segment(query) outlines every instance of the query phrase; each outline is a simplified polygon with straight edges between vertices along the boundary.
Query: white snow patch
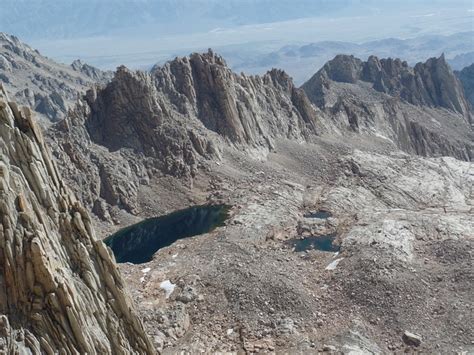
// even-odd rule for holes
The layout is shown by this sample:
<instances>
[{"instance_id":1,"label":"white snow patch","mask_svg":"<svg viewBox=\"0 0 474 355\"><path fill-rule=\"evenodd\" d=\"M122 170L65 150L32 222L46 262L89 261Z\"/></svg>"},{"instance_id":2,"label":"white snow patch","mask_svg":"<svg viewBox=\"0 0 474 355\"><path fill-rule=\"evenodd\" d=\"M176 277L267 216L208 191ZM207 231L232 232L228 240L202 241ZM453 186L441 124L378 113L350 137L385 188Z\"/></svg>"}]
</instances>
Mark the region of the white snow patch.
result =
<instances>
[{"instance_id":1,"label":"white snow patch","mask_svg":"<svg viewBox=\"0 0 474 355\"><path fill-rule=\"evenodd\" d=\"M338 259L337 259L331 262L326 268L326 270L332 270L336 269L336 268L340 261L344 259L343 257Z\"/></svg>"},{"instance_id":2,"label":"white snow patch","mask_svg":"<svg viewBox=\"0 0 474 355\"><path fill-rule=\"evenodd\" d=\"M176 254L172 255L172 258L175 259L178 255L179 254Z\"/></svg>"},{"instance_id":3,"label":"white snow patch","mask_svg":"<svg viewBox=\"0 0 474 355\"><path fill-rule=\"evenodd\" d=\"M143 271L141 272L145 274L149 272L150 270L151 272L151 268L149 267L144 269L140 270Z\"/></svg>"},{"instance_id":4,"label":"white snow patch","mask_svg":"<svg viewBox=\"0 0 474 355\"><path fill-rule=\"evenodd\" d=\"M171 283L171 281L170 280L166 280L160 283L160 288L164 290L166 295L166 299L168 299L171 294L172 294L176 286L175 284Z\"/></svg>"},{"instance_id":5,"label":"white snow patch","mask_svg":"<svg viewBox=\"0 0 474 355\"><path fill-rule=\"evenodd\" d=\"M145 281L145 277L141 277L140 280L141 284L142 283Z\"/></svg>"},{"instance_id":6,"label":"white snow patch","mask_svg":"<svg viewBox=\"0 0 474 355\"><path fill-rule=\"evenodd\" d=\"M227 335L231 335L234 331L231 327L230 329L227 329Z\"/></svg>"},{"instance_id":7,"label":"white snow patch","mask_svg":"<svg viewBox=\"0 0 474 355\"><path fill-rule=\"evenodd\" d=\"M391 142L393 141L389 138L377 132L376 131L375 136L376 136L385 140L387 140Z\"/></svg>"}]
</instances>

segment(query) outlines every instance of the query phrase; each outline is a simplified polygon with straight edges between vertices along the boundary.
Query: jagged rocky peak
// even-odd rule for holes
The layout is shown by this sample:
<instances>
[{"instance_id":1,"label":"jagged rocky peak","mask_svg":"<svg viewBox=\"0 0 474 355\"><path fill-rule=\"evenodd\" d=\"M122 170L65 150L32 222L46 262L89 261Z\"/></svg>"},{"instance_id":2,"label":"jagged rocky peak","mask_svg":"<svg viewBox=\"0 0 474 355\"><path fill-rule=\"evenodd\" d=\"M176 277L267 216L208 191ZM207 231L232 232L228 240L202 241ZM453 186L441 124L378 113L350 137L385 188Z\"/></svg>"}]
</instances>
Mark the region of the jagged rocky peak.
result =
<instances>
[{"instance_id":1,"label":"jagged rocky peak","mask_svg":"<svg viewBox=\"0 0 474 355\"><path fill-rule=\"evenodd\" d=\"M233 143L261 147L271 148L271 140L277 137L282 137L303 139L316 130L317 122L316 112L312 108L302 91L296 89L288 75L281 71L273 70L262 77L239 75L232 72L221 57L210 51L203 54L195 53L188 57L177 58L161 67L155 66L150 73L131 71L124 67L118 68L114 78L105 88L89 92L86 99L91 109L90 117L86 120L89 133L94 141L111 149L130 148L151 156L163 150L158 145L163 143L164 137L157 139L161 130L175 130L169 139L174 137L190 141L192 148L202 155L215 150L201 142L196 146L197 136L206 141L206 133L217 133L220 137Z\"/></svg>"},{"instance_id":2,"label":"jagged rocky peak","mask_svg":"<svg viewBox=\"0 0 474 355\"><path fill-rule=\"evenodd\" d=\"M30 107L41 115L40 117L52 121L58 121L65 117L68 109L72 107L79 96L95 83L105 83L111 78L111 74L76 61L71 67L57 63L41 55L38 51L23 43L15 37L0 32L0 81L5 87L8 93L19 103Z\"/></svg>"},{"instance_id":3,"label":"jagged rocky peak","mask_svg":"<svg viewBox=\"0 0 474 355\"><path fill-rule=\"evenodd\" d=\"M299 107L301 101L293 98L293 84L290 78L282 72L274 70L263 76L256 76L238 75L231 70L220 56L210 50L203 54L194 53L190 57L178 58L162 67L156 67L152 70L152 74L156 81L158 90L163 92L177 110L186 115L195 116L208 129L219 134L234 143L242 143L262 147L271 145L271 141L276 137L304 139L314 132L317 125L316 113L309 107Z\"/></svg>"},{"instance_id":4,"label":"jagged rocky peak","mask_svg":"<svg viewBox=\"0 0 474 355\"><path fill-rule=\"evenodd\" d=\"M329 81L348 83L356 83L360 81L369 82L375 90L397 97L411 104L445 108L460 113L468 120L472 120L469 106L464 96L461 84L442 55L438 58L430 58L424 63L418 63L412 68L406 62L399 59L380 59L372 55L365 63L354 56L344 55L338 55L313 76L303 87L317 105L324 105L322 98L329 85Z\"/></svg>"},{"instance_id":5,"label":"jagged rocky peak","mask_svg":"<svg viewBox=\"0 0 474 355\"><path fill-rule=\"evenodd\" d=\"M193 176L197 162L197 155L206 157L215 157L218 153L213 142L198 132L200 127L192 122L188 124L182 114L174 110L156 87L153 77L149 73L138 71L132 71L121 65L117 70L113 79L106 87L93 89L87 93L86 98L89 110L86 114L85 125L93 142L106 147L113 151L128 149L141 156L154 159L154 164L161 170L176 176Z\"/></svg>"},{"instance_id":6,"label":"jagged rocky peak","mask_svg":"<svg viewBox=\"0 0 474 355\"><path fill-rule=\"evenodd\" d=\"M25 59L34 63L36 62L36 57L40 55L38 51L33 49L29 46L27 44L23 43L15 36L0 32L0 42L2 45L2 47L11 51L24 58Z\"/></svg>"},{"instance_id":7,"label":"jagged rocky peak","mask_svg":"<svg viewBox=\"0 0 474 355\"><path fill-rule=\"evenodd\" d=\"M265 84L270 84L276 87L280 87L287 92L291 92L295 87L293 80L285 71L277 68L272 68L263 76L263 80Z\"/></svg>"},{"instance_id":8,"label":"jagged rocky peak","mask_svg":"<svg viewBox=\"0 0 474 355\"><path fill-rule=\"evenodd\" d=\"M81 60L77 59L71 63L71 68L98 82L98 83L105 82L106 82L112 78L112 73L110 72L105 72L99 69L81 61Z\"/></svg>"},{"instance_id":9,"label":"jagged rocky peak","mask_svg":"<svg viewBox=\"0 0 474 355\"><path fill-rule=\"evenodd\" d=\"M337 55L334 59L326 63L322 69L320 70L321 74L328 78L328 79L340 82L354 83L361 79L361 76L363 68L363 62L359 59L353 56L343 55Z\"/></svg>"},{"instance_id":10,"label":"jagged rocky peak","mask_svg":"<svg viewBox=\"0 0 474 355\"><path fill-rule=\"evenodd\" d=\"M0 291L0 353L43 354L69 353L108 354L153 353L153 349L133 308L112 255L102 242L96 240L89 215L65 184L37 126L30 110L9 101L4 90L0 85Z\"/></svg>"},{"instance_id":11,"label":"jagged rocky peak","mask_svg":"<svg viewBox=\"0 0 474 355\"><path fill-rule=\"evenodd\" d=\"M156 92L148 74L144 72L133 72L122 66L117 69L113 80L104 89L94 88L86 93L85 98L91 109L91 114L87 121L87 127L92 139L96 142L113 150L123 147L131 148L141 152L153 148L151 143L143 134L154 130L158 125L162 111L157 99Z\"/></svg>"},{"instance_id":12,"label":"jagged rocky peak","mask_svg":"<svg viewBox=\"0 0 474 355\"><path fill-rule=\"evenodd\" d=\"M311 101L325 112L327 116L340 132L349 131L365 134L384 139L385 143L392 143L401 150L425 156L449 155L464 160L472 160L474 156L473 133L471 126L472 116L459 81L448 66L444 57L430 59L413 67L399 59L382 59L372 56L365 62L348 55L339 55L330 61L302 87Z\"/></svg>"},{"instance_id":13,"label":"jagged rocky peak","mask_svg":"<svg viewBox=\"0 0 474 355\"><path fill-rule=\"evenodd\" d=\"M123 66L118 68L113 79L105 86L96 86L88 92L66 119L54 126L49 132L55 154L62 163L61 169L85 204L94 208L103 219L108 219L103 207L104 203L135 213L138 209L138 191L140 184L147 183L158 172L182 178L191 184L199 168L205 166L209 160L219 160L224 150L238 148L260 159L274 148L276 139L286 138L301 141L310 140L323 129L318 113L301 89L295 88L289 76L282 71L273 70L262 76L237 75L228 68L224 60L212 51L201 54L197 53L171 61L162 66L155 66L151 72L133 71Z\"/></svg>"}]
</instances>

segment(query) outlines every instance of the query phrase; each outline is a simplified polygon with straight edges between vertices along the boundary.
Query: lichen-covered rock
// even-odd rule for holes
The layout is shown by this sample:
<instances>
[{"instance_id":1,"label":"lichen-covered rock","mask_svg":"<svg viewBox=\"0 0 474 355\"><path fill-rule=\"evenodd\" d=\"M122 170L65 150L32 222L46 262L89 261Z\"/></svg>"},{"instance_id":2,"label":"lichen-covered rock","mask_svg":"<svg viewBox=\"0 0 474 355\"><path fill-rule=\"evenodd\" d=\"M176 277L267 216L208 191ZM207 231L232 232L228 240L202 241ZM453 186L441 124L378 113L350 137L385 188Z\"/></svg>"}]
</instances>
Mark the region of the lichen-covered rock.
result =
<instances>
[{"instance_id":1,"label":"lichen-covered rock","mask_svg":"<svg viewBox=\"0 0 474 355\"><path fill-rule=\"evenodd\" d=\"M44 354L66 353L111 354L152 353L153 349L134 310L112 256L103 243L95 239L89 215L64 183L50 154L44 143L41 132L33 120L30 110L9 102L4 91L0 86L0 313L0 352Z\"/></svg>"}]
</instances>

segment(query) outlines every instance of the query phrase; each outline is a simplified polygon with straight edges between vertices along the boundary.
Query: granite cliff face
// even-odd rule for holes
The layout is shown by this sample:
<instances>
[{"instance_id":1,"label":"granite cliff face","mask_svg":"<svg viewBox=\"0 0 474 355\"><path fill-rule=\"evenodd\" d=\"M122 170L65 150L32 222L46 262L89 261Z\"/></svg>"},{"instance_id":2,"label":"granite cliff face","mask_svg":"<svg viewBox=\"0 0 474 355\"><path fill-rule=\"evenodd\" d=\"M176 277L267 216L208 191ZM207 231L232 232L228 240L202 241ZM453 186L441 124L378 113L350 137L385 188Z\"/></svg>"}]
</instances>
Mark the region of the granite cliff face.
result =
<instances>
[{"instance_id":1,"label":"granite cliff face","mask_svg":"<svg viewBox=\"0 0 474 355\"><path fill-rule=\"evenodd\" d=\"M59 64L43 56L36 50L23 43L15 37L0 32L0 80L12 98L20 104L27 105L41 115L38 117L45 118L45 124L49 121L58 121L64 118L69 108L73 106L76 100L92 85L97 82L106 83L110 78L112 74L104 72L80 62L76 61L70 66Z\"/></svg>"},{"instance_id":2,"label":"granite cliff face","mask_svg":"<svg viewBox=\"0 0 474 355\"><path fill-rule=\"evenodd\" d=\"M187 125L205 132L215 133L228 142L234 144L242 144L254 148L271 149L273 138L281 137L303 141L317 131L317 115L302 91L296 88L289 77L283 71L273 70L262 77L239 75L232 72L221 57L210 51L203 54L194 54L189 57L175 59L164 66L153 68L150 74L142 72L132 72L123 67L119 68L112 83L103 89L88 96L87 101L91 109L91 114L86 123L91 136L94 141L113 150L127 147L151 156L160 154L160 140L166 139L158 134L161 129L169 130L176 126ZM204 152L201 147L194 146L194 150ZM151 132L157 133L158 137L152 137ZM186 131L181 128L176 131Z\"/></svg>"},{"instance_id":3,"label":"granite cliff face","mask_svg":"<svg viewBox=\"0 0 474 355\"><path fill-rule=\"evenodd\" d=\"M29 109L20 107L9 101L4 90L0 86L0 217L0 352L42 354L65 353L111 354L152 353L152 348L140 322L135 313L125 289L124 283L109 251L102 242L96 240L89 215L65 184L42 138L42 134Z\"/></svg>"},{"instance_id":4,"label":"granite cliff face","mask_svg":"<svg viewBox=\"0 0 474 355\"><path fill-rule=\"evenodd\" d=\"M312 102L323 110L333 121L338 129L377 136L393 144L398 148L410 153L426 156L448 155L464 160L472 160L474 156L473 145L472 115L469 104L465 98L462 86L445 61L444 56L429 59L426 63L419 63L413 69L399 59L380 59L371 56L366 63L352 56L339 55L329 62L302 87Z\"/></svg>"}]
</instances>

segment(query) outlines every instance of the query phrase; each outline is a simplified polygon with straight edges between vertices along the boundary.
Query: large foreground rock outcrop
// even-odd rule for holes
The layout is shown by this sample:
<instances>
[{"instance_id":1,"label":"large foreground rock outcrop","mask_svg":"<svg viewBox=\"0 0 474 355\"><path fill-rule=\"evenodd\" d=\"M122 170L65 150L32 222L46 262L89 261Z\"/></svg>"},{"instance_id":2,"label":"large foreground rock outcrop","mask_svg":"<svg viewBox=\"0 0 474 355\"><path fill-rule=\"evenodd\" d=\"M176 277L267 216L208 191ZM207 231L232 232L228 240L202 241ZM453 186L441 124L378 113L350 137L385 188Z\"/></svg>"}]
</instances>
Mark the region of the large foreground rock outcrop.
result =
<instances>
[{"instance_id":1,"label":"large foreground rock outcrop","mask_svg":"<svg viewBox=\"0 0 474 355\"><path fill-rule=\"evenodd\" d=\"M64 183L36 125L29 110L8 101L4 90L0 87L0 311L0 353L18 353L48 354L63 353L114 354L152 353L152 348L140 322L135 313L118 270L109 251L102 242L95 239L89 215Z\"/></svg>"}]
</instances>

